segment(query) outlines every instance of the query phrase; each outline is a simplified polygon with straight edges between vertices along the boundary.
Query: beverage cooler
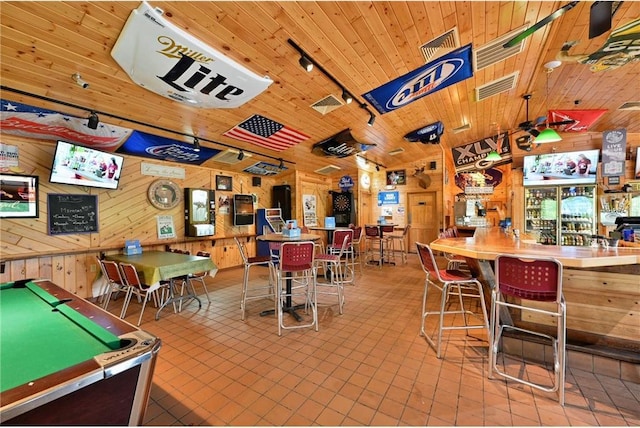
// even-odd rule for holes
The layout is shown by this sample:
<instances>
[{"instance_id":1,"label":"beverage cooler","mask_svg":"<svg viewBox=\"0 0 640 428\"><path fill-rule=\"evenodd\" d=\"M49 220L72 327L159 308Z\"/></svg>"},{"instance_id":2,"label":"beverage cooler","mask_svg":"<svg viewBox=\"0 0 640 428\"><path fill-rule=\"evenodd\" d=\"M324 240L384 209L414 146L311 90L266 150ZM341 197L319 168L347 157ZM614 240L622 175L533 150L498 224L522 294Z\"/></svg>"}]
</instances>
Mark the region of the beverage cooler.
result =
<instances>
[{"instance_id":1,"label":"beverage cooler","mask_svg":"<svg viewBox=\"0 0 640 428\"><path fill-rule=\"evenodd\" d=\"M580 186L551 186L529 187L525 189L525 232L536 236L539 243L551 245L586 246L591 245L591 236L596 234L597 229L596 200L596 185L582 185Z\"/></svg>"}]
</instances>

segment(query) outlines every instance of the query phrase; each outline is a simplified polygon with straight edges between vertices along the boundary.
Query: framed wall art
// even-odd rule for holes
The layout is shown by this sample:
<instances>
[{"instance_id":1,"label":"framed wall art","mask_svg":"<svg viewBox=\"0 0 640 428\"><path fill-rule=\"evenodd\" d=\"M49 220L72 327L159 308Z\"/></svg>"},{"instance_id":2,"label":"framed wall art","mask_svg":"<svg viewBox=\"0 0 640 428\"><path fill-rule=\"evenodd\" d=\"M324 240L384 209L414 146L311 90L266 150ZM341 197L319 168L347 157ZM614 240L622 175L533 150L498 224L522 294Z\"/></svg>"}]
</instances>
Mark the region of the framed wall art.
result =
<instances>
[{"instance_id":1,"label":"framed wall art","mask_svg":"<svg viewBox=\"0 0 640 428\"><path fill-rule=\"evenodd\" d=\"M5 174L0 174L0 218L34 218L38 217L38 203L39 199L38 190L38 176Z\"/></svg>"},{"instance_id":2,"label":"framed wall art","mask_svg":"<svg viewBox=\"0 0 640 428\"><path fill-rule=\"evenodd\" d=\"M396 170L392 171L387 171L386 176L386 184L389 185L405 185L406 183L406 170Z\"/></svg>"},{"instance_id":3,"label":"framed wall art","mask_svg":"<svg viewBox=\"0 0 640 428\"><path fill-rule=\"evenodd\" d=\"M216 190L223 191L232 191L232 177L230 176L216 175Z\"/></svg>"}]
</instances>

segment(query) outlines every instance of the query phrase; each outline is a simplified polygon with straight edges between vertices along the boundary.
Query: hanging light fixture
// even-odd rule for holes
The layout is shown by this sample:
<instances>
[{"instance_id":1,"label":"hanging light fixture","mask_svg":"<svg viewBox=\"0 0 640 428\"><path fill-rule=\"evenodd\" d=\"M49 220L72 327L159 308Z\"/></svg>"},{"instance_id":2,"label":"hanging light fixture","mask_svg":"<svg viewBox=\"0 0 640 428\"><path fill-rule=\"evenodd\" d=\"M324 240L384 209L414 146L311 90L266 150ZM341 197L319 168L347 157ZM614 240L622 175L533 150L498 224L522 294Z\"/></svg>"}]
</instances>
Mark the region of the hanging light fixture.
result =
<instances>
[{"instance_id":1,"label":"hanging light fixture","mask_svg":"<svg viewBox=\"0 0 640 428\"><path fill-rule=\"evenodd\" d=\"M193 144L193 149L195 152L199 152L200 150L200 146L199 141L197 137L194 137Z\"/></svg>"},{"instance_id":2,"label":"hanging light fixture","mask_svg":"<svg viewBox=\"0 0 640 428\"><path fill-rule=\"evenodd\" d=\"M370 117L368 121L368 124L369 126L373 126L375 121L376 116L371 112L369 110Z\"/></svg>"},{"instance_id":3,"label":"hanging light fixture","mask_svg":"<svg viewBox=\"0 0 640 428\"><path fill-rule=\"evenodd\" d=\"M549 127L549 121L547 116L546 125L546 128L543 130L535 137L534 142L537 144L553 143L558 142L562 140L561 136L554 130ZM560 65L560 61L552 61L545 64L545 68L547 73L546 82L546 106L547 114L548 116L549 81L549 74L556 68Z\"/></svg>"},{"instance_id":4,"label":"hanging light fixture","mask_svg":"<svg viewBox=\"0 0 640 428\"><path fill-rule=\"evenodd\" d=\"M496 151L494 150L490 152L485 159L485 160L490 161L498 161L502 160L501 155Z\"/></svg>"},{"instance_id":5,"label":"hanging light fixture","mask_svg":"<svg viewBox=\"0 0 640 428\"><path fill-rule=\"evenodd\" d=\"M237 158L239 161L243 160L243 159L245 155L243 150L240 150L240 151Z\"/></svg>"},{"instance_id":6,"label":"hanging light fixture","mask_svg":"<svg viewBox=\"0 0 640 428\"><path fill-rule=\"evenodd\" d=\"M87 127L94 130L98 128L99 123L99 119L97 114L93 111L90 114L89 119L88 117Z\"/></svg>"},{"instance_id":7,"label":"hanging light fixture","mask_svg":"<svg viewBox=\"0 0 640 428\"><path fill-rule=\"evenodd\" d=\"M281 159L280 158L279 169L281 170L285 168L284 161Z\"/></svg>"}]
</instances>

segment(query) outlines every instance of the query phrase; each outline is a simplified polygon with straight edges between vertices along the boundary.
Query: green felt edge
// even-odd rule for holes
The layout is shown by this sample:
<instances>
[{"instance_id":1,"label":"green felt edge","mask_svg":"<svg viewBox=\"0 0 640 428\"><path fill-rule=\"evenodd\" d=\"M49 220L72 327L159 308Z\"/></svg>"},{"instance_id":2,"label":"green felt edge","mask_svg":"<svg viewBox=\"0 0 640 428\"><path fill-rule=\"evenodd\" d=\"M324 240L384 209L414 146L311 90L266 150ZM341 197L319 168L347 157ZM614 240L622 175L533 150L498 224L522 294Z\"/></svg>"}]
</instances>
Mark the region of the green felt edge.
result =
<instances>
[{"instance_id":1,"label":"green felt edge","mask_svg":"<svg viewBox=\"0 0 640 428\"><path fill-rule=\"evenodd\" d=\"M65 304L62 304L56 297L45 291L33 282L29 281L24 285L34 293L54 308L58 310L68 318L102 342L111 349L117 349L121 347L119 337L115 335L103 327L95 323L87 317L79 313L74 309L69 307ZM0 284L0 290L11 288L15 285L12 282Z\"/></svg>"}]
</instances>

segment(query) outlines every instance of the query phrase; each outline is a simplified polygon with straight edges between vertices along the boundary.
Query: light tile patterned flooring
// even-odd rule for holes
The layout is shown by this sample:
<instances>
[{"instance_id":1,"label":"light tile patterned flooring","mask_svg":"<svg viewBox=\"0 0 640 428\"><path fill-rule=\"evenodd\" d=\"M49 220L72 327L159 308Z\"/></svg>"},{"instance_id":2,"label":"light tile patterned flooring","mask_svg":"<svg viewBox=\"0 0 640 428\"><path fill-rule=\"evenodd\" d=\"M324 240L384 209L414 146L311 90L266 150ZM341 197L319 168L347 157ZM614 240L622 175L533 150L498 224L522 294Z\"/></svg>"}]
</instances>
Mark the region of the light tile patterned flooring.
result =
<instances>
[{"instance_id":1,"label":"light tile patterned flooring","mask_svg":"<svg viewBox=\"0 0 640 428\"><path fill-rule=\"evenodd\" d=\"M487 379L486 333L473 338L455 331L444 342L443 359L436 359L435 353L418 333L424 277L416 255L410 255L408 265L401 266L368 267L357 278L357 286L347 286L345 312L339 316L336 305L325 295L319 311L320 332L309 329L284 331L278 338L275 316L260 317L258 312L272 306L268 300L250 302L246 320L241 322L239 304L242 268L226 270L207 282L212 302L209 306L204 295L202 310L193 302L177 314L165 309L158 321L154 321L155 307L146 309L142 327L162 339L145 425L320 426L406 425L471 426L493 425L562 426L640 426L640 384L572 368L567 372L565 408L559 405L556 396L516 383ZM262 283L267 277L265 268L252 269L252 280ZM139 306L132 302L127 318L131 322L137 322ZM113 314L119 314L122 298L109 305Z\"/></svg>"}]
</instances>

